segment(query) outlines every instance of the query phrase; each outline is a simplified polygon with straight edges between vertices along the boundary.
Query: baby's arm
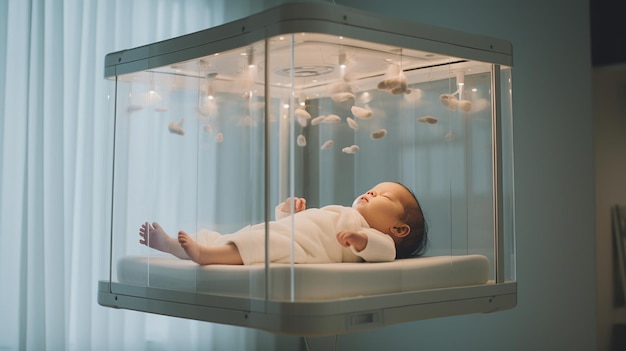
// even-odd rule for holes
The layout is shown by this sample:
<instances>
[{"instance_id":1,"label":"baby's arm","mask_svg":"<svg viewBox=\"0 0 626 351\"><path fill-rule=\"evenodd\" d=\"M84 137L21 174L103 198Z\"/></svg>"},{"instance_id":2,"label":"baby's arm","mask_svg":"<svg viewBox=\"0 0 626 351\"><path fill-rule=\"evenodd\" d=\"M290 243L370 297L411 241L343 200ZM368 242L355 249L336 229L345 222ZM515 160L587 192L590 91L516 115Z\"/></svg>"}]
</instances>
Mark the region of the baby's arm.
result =
<instances>
[{"instance_id":1,"label":"baby's arm","mask_svg":"<svg viewBox=\"0 0 626 351\"><path fill-rule=\"evenodd\" d=\"M295 197L293 198L294 206L294 212L298 212L302 211L306 209L306 199L302 198ZM284 212L290 212L291 210L291 204L292 198L288 198L280 205L280 210Z\"/></svg>"},{"instance_id":2,"label":"baby's arm","mask_svg":"<svg viewBox=\"0 0 626 351\"><path fill-rule=\"evenodd\" d=\"M345 230L340 232L336 235L339 243L344 247L348 247L352 246L355 251L359 252L363 250L367 245L368 239L366 234L362 232L358 232L354 231Z\"/></svg>"},{"instance_id":3,"label":"baby's arm","mask_svg":"<svg viewBox=\"0 0 626 351\"><path fill-rule=\"evenodd\" d=\"M284 218L290 214L291 210L291 204L292 198L287 198L284 202L280 204L276 207L275 216L276 220ZM294 213L300 212L306 209L306 199L294 197L293 199L294 203Z\"/></svg>"},{"instance_id":4,"label":"baby's arm","mask_svg":"<svg viewBox=\"0 0 626 351\"><path fill-rule=\"evenodd\" d=\"M337 239L340 244L345 247L350 247L353 253L368 262L385 262L394 261L396 253L395 244L393 240L390 236L373 229L365 229L361 231L342 231L337 234Z\"/></svg>"}]
</instances>

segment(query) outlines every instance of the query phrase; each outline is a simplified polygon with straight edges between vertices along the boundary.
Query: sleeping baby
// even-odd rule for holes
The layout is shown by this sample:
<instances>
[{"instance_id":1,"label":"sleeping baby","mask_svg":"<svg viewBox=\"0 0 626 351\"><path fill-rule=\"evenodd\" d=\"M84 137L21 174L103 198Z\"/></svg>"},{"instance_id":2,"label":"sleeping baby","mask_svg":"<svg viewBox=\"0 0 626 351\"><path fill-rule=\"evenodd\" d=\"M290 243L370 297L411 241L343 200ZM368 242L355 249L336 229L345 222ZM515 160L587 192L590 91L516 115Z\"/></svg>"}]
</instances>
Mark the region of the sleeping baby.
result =
<instances>
[{"instance_id":1,"label":"sleeping baby","mask_svg":"<svg viewBox=\"0 0 626 351\"><path fill-rule=\"evenodd\" d=\"M425 249L427 238L427 228L421 207L414 194L402 184L393 182L382 182L356 199L352 207L333 205L317 208L306 209L306 200L301 198L288 199L276 208L276 220L267 223L269 234L269 262L289 263L292 259L292 236L293 240L293 259L295 263L328 263L365 261L370 262L392 261L397 258L407 258L421 255ZM140 243L183 259L190 259L201 265L216 264L231 264L235 265L260 263L265 262L265 240L266 222L246 227L233 234L221 234L205 230L198 232L195 240L184 231L179 231L177 238L169 236L159 224L145 222L139 230ZM294 215L289 215L293 207Z\"/></svg>"}]
</instances>

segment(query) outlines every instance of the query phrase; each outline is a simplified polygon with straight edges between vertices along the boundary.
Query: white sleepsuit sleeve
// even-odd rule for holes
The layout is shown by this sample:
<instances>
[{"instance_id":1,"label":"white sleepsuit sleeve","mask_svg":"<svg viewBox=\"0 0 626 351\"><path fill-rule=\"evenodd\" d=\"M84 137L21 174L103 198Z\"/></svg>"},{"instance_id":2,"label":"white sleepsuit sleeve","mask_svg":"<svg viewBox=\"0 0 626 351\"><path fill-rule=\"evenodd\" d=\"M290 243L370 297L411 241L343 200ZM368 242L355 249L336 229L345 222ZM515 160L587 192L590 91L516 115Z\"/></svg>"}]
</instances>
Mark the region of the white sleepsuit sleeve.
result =
<instances>
[{"instance_id":1,"label":"white sleepsuit sleeve","mask_svg":"<svg viewBox=\"0 0 626 351\"><path fill-rule=\"evenodd\" d=\"M290 213L289 212L285 212L280 209L282 203L281 203L275 207L275 220L277 221L286 217L290 215Z\"/></svg>"},{"instance_id":2,"label":"white sleepsuit sleeve","mask_svg":"<svg viewBox=\"0 0 626 351\"><path fill-rule=\"evenodd\" d=\"M368 228L362 228L361 232L365 233L368 239L366 247L358 253L352 246L350 248L353 253L368 262L385 262L394 261L396 256L395 243L391 237L374 229Z\"/></svg>"}]
</instances>

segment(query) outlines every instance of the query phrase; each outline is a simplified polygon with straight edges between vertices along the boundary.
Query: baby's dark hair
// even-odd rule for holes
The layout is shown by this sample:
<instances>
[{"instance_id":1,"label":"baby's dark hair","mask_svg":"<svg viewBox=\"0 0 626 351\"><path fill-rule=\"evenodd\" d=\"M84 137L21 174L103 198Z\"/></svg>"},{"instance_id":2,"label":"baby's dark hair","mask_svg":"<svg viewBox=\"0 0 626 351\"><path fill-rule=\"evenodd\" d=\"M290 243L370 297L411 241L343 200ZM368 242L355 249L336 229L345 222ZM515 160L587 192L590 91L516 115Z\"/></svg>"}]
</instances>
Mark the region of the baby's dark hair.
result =
<instances>
[{"instance_id":1,"label":"baby's dark hair","mask_svg":"<svg viewBox=\"0 0 626 351\"><path fill-rule=\"evenodd\" d=\"M423 255L425 252L428 240L428 227L420 204L412 190L411 190L402 183L396 183L403 186L411 195L415 201L414 203L409 203L405 204L404 214L400 219L411 228L408 235L401 240L396 249L396 259L416 257Z\"/></svg>"}]
</instances>

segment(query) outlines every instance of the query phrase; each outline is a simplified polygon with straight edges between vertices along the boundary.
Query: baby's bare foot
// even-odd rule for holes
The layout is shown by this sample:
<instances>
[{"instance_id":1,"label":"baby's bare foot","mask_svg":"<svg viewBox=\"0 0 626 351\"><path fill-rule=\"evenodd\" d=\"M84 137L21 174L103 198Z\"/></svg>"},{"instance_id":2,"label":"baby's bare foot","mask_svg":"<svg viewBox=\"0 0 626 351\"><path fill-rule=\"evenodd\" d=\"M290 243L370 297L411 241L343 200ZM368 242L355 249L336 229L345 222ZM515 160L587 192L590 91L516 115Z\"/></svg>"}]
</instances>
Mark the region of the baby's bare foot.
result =
<instances>
[{"instance_id":1,"label":"baby's bare foot","mask_svg":"<svg viewBox=\"0 0 626 351\"><path fill-rule=\"evenodd\" d=\"M151 224L147 222L140 227L139 233L140 237L139 243L164 252L172 254L177 257L187 259L187 257L185 253L178 244L175 238L169 236L161 226L156 221Z\"/></svg>"},{"instance_id":2,"label":"baby's bare foot","mask_svg":"<svg viewBox=\"0 0 626 351\"><path fill-rule=\"evenodd\" d=\"M230 243L224 245L212 246L205 246L198 243L184 231L178 231L178 248L187 258L201 265L218 264L224 264L239 265L243 264L243 260L237 248L234 244Z\"/></svg>"},{"instance_id":3,"label":"baby's bare foot","mask_svg":"<svg viewBox=\"0 0 626 351\"><path fill-rule=\"evenodd\" d=\"M178 233L178 241L180 245L191 260L197 263L202 265L209 264L208 258L204 253L205 250L194 240L185 232L181 230Z\"/></svg>"},{"instance_id":4,"label":"baby's bare foot","mask_svg":"<svg viewBox=\"0 0 626 351\"><path fill-rule=\"evenodd\" d=\"M155 222L152 224L145 222L140 228L139 232L140 238L140 243L161 251L168 252L169 246L169 239L173 239L169 237L169 236L159 224Z\"/></svg>"}]
</instances>

